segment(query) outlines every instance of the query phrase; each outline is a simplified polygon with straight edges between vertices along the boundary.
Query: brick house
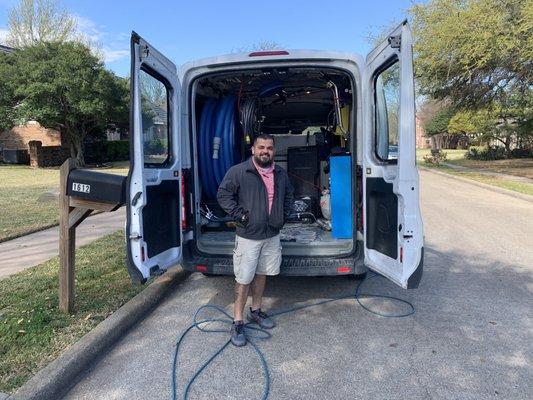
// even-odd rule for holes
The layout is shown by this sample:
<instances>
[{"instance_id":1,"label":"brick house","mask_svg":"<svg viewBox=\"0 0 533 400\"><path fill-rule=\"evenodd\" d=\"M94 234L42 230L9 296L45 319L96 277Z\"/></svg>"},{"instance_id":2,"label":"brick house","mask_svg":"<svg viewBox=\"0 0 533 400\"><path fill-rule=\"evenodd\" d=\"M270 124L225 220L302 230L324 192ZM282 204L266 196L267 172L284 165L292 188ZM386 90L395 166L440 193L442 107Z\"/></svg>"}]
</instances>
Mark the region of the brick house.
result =
<instances>
[{"instance_id":1,"label":"brick house","mask_svg":"<svg viewBox=\"0 0 533 400\"><path fill-rule=\"evenodd\" d=\"M48 129L42 126L36 121L28 121L26 124L13 127L0 133L0 161L8 161L4 158L4 149L12 154L16 150L17 156L13 158L17 162L28 162L28 154L31 166L49 166L61 163L64 157L68 156L69 152L69 143L65 140L63 140L59 131L52 129ZM0 53L8 54L13 53L16 49L0 44ZM26 153L25 157L20 156L21 153ZM54 156L52 161L50 155Z\"/></svg>"},{"instance_id":2,"label":"brick house","mask_svg":"<svg viewBox=\"0 0 533 400\"><path fill-rule=\"evenodd\" d=\"M28 159L31 166L36 167L46 167L59 165L70 155L70 148L68 140L64 140L60 132L56 130L43 127L36 121L29 121L24 125L16 126L7 131L0 132L0 159L5 162L28 163ZM17 154L16 158L8 157L7 153L13 154L14 150Z\"/></svg>"},{"instance_id":3,"label":"brick house","mask_svg":"<svg viewBox=\"0 0 533 400\"><path fill-rule=\"evenodd\" d=\"M415 115L415 128L416 144L416 148L429 148L431 147L431 143L430 139L425 136L425 131L422 125L422 122L418 115Z\"/></svg>"},{"instance_id":4,"label":"brick house","mask_svg":"<svg viewBox=\"0 0 533 400\"><path fill-rule=\"evenodd\" d=\"M43 146L61 146L62 144L61 135L59 131L43 127L36 121L29 121L24 125L16 126L9 130L0 133L0 149L28 149L29 141L41 141Z\"/></svg>"}]
</instances>

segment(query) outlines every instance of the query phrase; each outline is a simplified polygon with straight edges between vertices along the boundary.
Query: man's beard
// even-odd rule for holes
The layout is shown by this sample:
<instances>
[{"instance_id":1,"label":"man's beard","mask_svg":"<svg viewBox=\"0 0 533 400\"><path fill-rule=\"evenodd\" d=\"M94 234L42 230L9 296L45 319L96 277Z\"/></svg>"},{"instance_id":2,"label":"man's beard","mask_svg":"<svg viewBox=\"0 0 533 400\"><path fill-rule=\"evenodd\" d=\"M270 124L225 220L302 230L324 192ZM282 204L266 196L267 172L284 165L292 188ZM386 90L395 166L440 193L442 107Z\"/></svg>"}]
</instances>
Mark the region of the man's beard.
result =
<instances>
[{"instance_id":1,"label":"man's beard","mask_svg":"<svg viewBox=\"0 0 533 400\"><path fill-rule=\"evenodd\" d=\"M256 163L258 165L262 168L267 168L271 166L273 162L273 159L269 157L270 158L266 161L261 160L260 156L258 156L254 154L253 156Z\"/></svg>"}]
</instances>

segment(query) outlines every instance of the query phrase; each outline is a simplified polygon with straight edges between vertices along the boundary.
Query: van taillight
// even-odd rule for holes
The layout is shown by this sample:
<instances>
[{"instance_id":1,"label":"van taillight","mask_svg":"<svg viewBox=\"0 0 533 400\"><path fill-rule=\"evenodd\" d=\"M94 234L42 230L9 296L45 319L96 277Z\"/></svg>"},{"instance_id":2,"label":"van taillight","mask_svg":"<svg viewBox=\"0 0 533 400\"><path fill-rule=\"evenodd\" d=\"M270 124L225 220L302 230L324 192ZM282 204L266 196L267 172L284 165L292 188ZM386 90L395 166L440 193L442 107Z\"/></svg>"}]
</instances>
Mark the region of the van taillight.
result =
<instances>
[{"instance_id":1,"label":"van taillight","mask_svg":"<svg viewBox=\"0 0 533 400\"><path fill-rule=\"evenodd\" d=\"M185 179L185 175L183 171L182 170L181 179L181 204L182 202L181 211L181 220L182 222L181 227L183 231L187 230L188 226L187 215L186 186Z\"/></svg>"},{"instance_id":2,"label":"van taillight","mask_svg":"<svg viewBox=\"0 0 533 400\"><path fill-rule=\"evenodd\" d=\"M261 51L253 52L249 53L249 57L266 56L286 55L290 55L289 54L287 51L281 50L275 50L273 51Z\"/></svg>"},{"instance_id":3,"label":"van taillight","mask_svg":"<svg viewBox=\"0 0 533 400\"><path fill-rule=\"evenodd\" d=\"M341 266L337 268L337 273L343 274L341 273L349 273L351 270L351 268L347 266Z\"/></svg>"}]
</instances>

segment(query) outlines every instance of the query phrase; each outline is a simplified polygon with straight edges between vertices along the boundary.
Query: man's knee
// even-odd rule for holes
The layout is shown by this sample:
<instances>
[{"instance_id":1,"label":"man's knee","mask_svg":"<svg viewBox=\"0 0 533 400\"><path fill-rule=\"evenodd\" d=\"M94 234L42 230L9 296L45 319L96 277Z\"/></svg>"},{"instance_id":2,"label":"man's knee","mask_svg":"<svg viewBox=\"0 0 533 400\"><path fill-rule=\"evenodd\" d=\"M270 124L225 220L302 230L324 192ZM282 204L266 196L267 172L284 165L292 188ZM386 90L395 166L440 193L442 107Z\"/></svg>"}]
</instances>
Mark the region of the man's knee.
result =
<instances>
[{"instance_id":1,"label":"man's knee","mask_svg":"<svg viewBox=\"0 0 533 400\"><path fill-rule=\"evenodd\" d=\"M254 276L255 275L251 274L242 273L238 275L235 275L235 278L236 284L243 286L248 286L252 284L254 280Z\"/></svg>"}]
</instances>

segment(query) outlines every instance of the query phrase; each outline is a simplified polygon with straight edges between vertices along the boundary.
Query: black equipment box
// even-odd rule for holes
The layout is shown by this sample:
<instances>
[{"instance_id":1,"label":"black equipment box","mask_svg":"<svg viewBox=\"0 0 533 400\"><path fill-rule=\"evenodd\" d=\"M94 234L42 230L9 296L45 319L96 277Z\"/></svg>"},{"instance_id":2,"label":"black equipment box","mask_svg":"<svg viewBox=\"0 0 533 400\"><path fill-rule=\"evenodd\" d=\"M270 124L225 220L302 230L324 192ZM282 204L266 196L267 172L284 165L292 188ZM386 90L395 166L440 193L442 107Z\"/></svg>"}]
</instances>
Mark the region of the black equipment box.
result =
<instances>
[{"instance_id":1,"label":"black equipment box","mask_svg":"<svg viewBox=\"0 0 533 400\"><path fill-rule=\"evenodd\" d=\"M109 174L80 169L72 169L68 175L67 188L67 195L76 197L81 199L108 203L115 204L124 204L126 193L126 181L127 177L113 174Z\"/></svg>"},{"instance_id":2,"label":"black equipment box","mask_svg":"<svg viewBox=\"0 0 533 400\"><path fill-rule=\"evenodd\" d=\"M301 147L290 147L287 151L287 171L294 190L294 197L296 199L308 196L314 200L310 211L316 215L316 205L320 196L319 178L320 180L318 150L317 146L303 146Z\"/></svg>"}]
</instances>

